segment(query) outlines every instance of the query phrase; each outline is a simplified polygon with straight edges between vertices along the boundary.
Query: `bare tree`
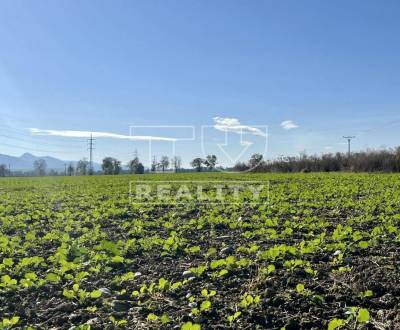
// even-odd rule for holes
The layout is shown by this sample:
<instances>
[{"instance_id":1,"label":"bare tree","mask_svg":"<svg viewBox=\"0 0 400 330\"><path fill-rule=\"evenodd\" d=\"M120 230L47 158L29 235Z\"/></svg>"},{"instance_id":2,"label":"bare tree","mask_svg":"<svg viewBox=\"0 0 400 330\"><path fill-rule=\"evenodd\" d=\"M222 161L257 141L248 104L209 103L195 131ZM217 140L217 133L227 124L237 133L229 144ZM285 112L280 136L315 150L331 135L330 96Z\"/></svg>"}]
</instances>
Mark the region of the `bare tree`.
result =
<instances>
[{"instance_id":1,"label":"bare tree","mask_svg":"<svg viewBox=\"0 0 400 330\"><path fill-rule=\"evenodd\" d=\"M138 164L136 169L135 174L144 174L145 169L143 164L140 161L139 164Z\"/></svg>"},{"instance_id":2,"label":"bare tree","mask_svg":"<svg viewBox=\"0 0 400 330\"><path fill-rule=\"evenodd\" d=\"M121 171L122 167L121 166L121 161L114 159L113 168L113 174L118 175Z\"/></svg>"},{"instance_id":3,"label":"bare tree","mask_svg":"<svg viewBox=\"0 0 400 330\"><path fill-rule=\"evenodd\" d=\"M135 157L133 160L129 161L128 165L132 174L143 174L144 172L144 167L142 163L140 161L138 157Z\"/></svg>"},{"instance_id":4,"label":"bare tree","mask_svg":"<svg viewBox=\"0 0 400 330\"><path fill-rule=\"evenodd\" d=\"M80 175L86 175L88 172L89 163L86 158L84 158L78 162L76 170Z\"/></svg>"},{"instance_id":5,"label":"bare tree","mask_svg":"<svg viewBox=\"0 0 400 330\"><path fill-rule=\"evenodd\" d=\"M131 175L132 174L135 173L137 167L140 162L138 157L134 157L133 159L128 162L128 166L130 170Z\"/></svg>"},{"instance_id":6,"label":"bare tree","mask_svg":"<svg viewBox=\"0 0 400 330\"><path fill-rule=\"evenodd\" d=\"M74 166L70 163L67 169L67 172L68 176L72 176L73 175L75 171Z\"/></svg>"},{"instance_id":7,"label":"bare tree","mask_svg":"<svg viewBox=\"0 0 400 330\"><path fill-rule=\"evenodd\" d=\"M39 160L35 160L33 164L34 169L38 176L44 176L46 174L47 164L45 160L43 159L37 159Z\"/></svg>"},{"instance_id":8,"label":"bare tree","mask_svg":"<svg viewBox=\"0 0 400 330\"><path fill-rule=\"evenodd\" d=\"M181 167L181 162L182 164L181 157L177 156L174 156L172 160L172 165L174 169L175 172L177 173Z\"/></svg>"},{"instance_id":9,"label":"bare tree","mask_svg":"<svg viewBox=\"0 0 400 330\"><path fill-rule=\"evenodd\" d=\"M202 163L203 165L204 161L203 159L198 157L198 158L193 159L191 163L191 166L196 169L197 172L200 172L202 168Z\"/></svg>"},{"instance_id":10,"label":"bare tree","mask_svg":"<svg viewBox=\"0 0 400 330\"><path fill-rule=\"evenodd\" d=\"M250 159L249 162L249 166L250 170L255 170L260 167L262 166L263 160L263 156L260 154L253 154Z\"/></svg>"},{"instance_id":11,"label":"bare tree","mask_svg":"<svg viewBox=\"0 0 400 330\"><path fill-rule=\"evenodd\" d=\"M114 158L110 157L105 157L107 158L104 158L102 163L102 167L104 174L108 175L115 174L113 175L117 175L120 173L121 169L121 162L118 160Z\"/></svg>"},{"instance_id":12,"label":"bare tree","mask_svg":"<svg viewBox=\"0 0 400 330\"><path fill-rule=\"evenodd\" d=\"M7 173L7 166L4 164L0 164L0 177L5 177Z\"/></svg>"},{"instance_id":13,"label":"bare tree","mask_svg":"<svg viewBox=\"0 0 400 330\"><path fill-rule=\"evenodd\" d=\"M205 158L204 163L208 169L209 170L213 170L215 168L217 161L217 157L214 155L207 155L206 160Z\"/></svg>"},{"instance_id":14,"label":"bare tree","mask_svg":"<svg viewBox=\"0 0 400 330\"><path fill-rule=\"evenodd\" d=\"M158 165L155 155L152 160L151 167L151 172L156 172Z\"/></svg>"},{"instance_id":15,"label":"bare tree","mask_svg":"<svg viewBox=\"0 0 400 330\"><path fill-rule=\"evenodd\" d=\"M162 156L160 163L160 166L163 172L165 172L165 171L169 166L169 160L168 156Z\"/></svg>"}]
</instances>

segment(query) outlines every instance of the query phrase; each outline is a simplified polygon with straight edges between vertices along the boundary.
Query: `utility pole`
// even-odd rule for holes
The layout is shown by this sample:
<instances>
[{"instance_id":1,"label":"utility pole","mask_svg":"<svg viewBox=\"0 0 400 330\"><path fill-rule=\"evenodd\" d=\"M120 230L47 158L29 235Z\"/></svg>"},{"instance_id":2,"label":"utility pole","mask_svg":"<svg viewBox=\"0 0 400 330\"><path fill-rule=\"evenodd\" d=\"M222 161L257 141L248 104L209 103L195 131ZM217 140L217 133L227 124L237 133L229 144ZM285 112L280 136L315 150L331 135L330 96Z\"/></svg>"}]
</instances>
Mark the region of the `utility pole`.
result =
<instances>
[{"instance_id":1,"label":"utility pole","mask_svg":"<svg viewBox=\"0 0 400 330\"><path fill-rule=\"evenodd\" d=\"M64 164L65 168L65 176L67 176L67 164L66 163Z\"/></svg>"},{"instance_id":2,"label":"utility pole","mask_svg":"<svg viewBox=\"0 0 400 330\"><path fill-rule=\"evenodd\" d=\"M350 158L351 154L351 140L355 138L355 136L343 136L344 139L347 139L348 143L348 158Z\"/></svg>"},{"instance_id":3,"label":"utility pole","mask_svg":"<svg viewBox=\"0 0 400 330\"><path fill-rule=\"evenodd\" d=\"M12 176L11 170L11 166L12 165L8 164L8 170L9 176Z\"/></svg>"},{"instance_id":4,"label":"utility pole","mask_svg":"<svg viewBox=\"0 0 400 330\"><path fill-rule=\"evenodd\" d=\"M91 133L88 143L89 141L89 150L90 154L89 155L89 175L93 175L93 142L94 140Z\"/></svg>"}]
</instances>

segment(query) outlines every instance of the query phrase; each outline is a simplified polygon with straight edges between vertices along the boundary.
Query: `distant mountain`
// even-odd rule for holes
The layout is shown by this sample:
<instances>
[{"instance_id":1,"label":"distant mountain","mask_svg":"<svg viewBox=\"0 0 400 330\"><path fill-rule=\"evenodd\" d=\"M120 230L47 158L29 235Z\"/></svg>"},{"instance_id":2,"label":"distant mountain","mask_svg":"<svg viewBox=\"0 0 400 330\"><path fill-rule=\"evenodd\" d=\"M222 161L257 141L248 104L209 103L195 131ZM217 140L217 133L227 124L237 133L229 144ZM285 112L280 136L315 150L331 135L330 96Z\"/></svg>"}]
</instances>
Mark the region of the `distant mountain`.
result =
<instances>
[{"instance_id":1,"label":"distant mountain","mask_svg":"<svg viewBox=\"0 0 400 330\"><path fill-rule=\"evenodd\" d=\"M48 170L64 170L64 165L72 163L74 167L78 161L61 160L53 157L47 156L36 156L29 153L25 153L19 157L12 156L0 154L0 164L10 165L13 171L18 170L24 171L33 170L33 164L35 160L42 159L46 161ZM94 162L94 169L96 170L100 169L100 165Z\"/></svg>"}]
</instances>

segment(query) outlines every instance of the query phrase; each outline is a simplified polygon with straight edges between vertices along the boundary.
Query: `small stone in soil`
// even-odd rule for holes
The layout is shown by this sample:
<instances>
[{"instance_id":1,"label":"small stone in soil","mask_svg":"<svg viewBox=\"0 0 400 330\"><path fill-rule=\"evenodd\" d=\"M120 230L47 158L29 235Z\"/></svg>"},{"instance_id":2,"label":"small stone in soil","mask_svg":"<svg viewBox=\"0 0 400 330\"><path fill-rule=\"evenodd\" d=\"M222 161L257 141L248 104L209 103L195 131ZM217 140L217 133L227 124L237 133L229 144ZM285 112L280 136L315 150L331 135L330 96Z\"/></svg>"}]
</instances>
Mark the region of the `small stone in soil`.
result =
<instances>
[{"instance_id":1,"label":"small stone in soil","mask_svg":"<svg viewBox=\"0 0 400 330\"><path fill-rule=\"evenodd\" d=\"M114 311L118 312L122 312L127 311L130 309L131 305L129 301L117 300L113 300L111 303L111 305Z\"/></svg>"},{"instance_id":2,"label":"small stone in soil","mask_svg":"<svg viewBox=\"0 0 400 330\"><path fill-rule=\"evenodd\" d=\"M72 312L75 308L73 304L69 303L63 303L59 305L54 308L55 311L70 312Z\"/></svg>"},{"instance_id":3,"label":"small stone in soil","mask_svg":"<svg viewBox=\"0 0 400 330\"><path fill-rule=\"evenodd\" d=\"M220 254L225 255L226 255L230 254L234 252L234 249L231 247L226 247L222 249L221 248Z\"/></svg>"},{"instance_id":4,"label":"small stone in soil","mask_svg":"<svg viewBox=\"0 0 400 330\"><path fill-rule=\"evenodd\" d=\"M89 319L86 323L86 324L91 325L93 325L99 322L99 318L96 317L96 318Z\"/></svg>"},{"instance_id":5,"label":"small stone in soil","mask_svg":"<svg viewBox=\"0 0 400 330\"><path fill-rule=\"evenodd\" d=\"M333 255L334 256L339 256L337 255L341 254L341 250L336 250Z\"/></svg>"},{"instance_id":6,"label":"small stone in soil","mask_svg":"<svg viewBox=\"0 0 400 330\"><path fill-rule=\"evenodd\" d=\"M216 237L216 240L222 240L230 238L230 236L226 235L222 236Z\"/></svg>"},{"instance_id":7,"label":"small stone in soil","mask_svg":"<svg viewBox=\"0 0 400 330\"><path fill-rule=\"evenodd\" d=\"M111 290L110 290L107 288L99 288L99 290L102 294L104 297L108 297L112 296L112 294Z\"/></svg>"},{"instance_id":8,"label":"small stone in soil","mask_svg":"<svg viewBox=\"0 0 400 330\"><path fill-rule=\"evenodd\" d=\"M70 320L74 320L80 317L80 315L78 314L73 313L69 315L68 318Z\"/></svg>"},{"instance_id":9,"label":"small stone in soil","mask_svg":"<svg viewBox=\"0 0 400 330\"><path fill-rule=\"evenodd\" d=\"M386 294L379 298L379 302L384 305L384 306L389 307L395 304L395 300L392 294L388 293Z\"/></svg>"},{"instance_id":10,"label":"small stone in soil","mask_svg":"<svg viewBox=\"0 0 400 330\"><path fill-rule=\"evenodd\" d=\"M188 270L186 271L185 271L182 273L183 277L190 277L194 274L189 270Z\"/></svg>"}]
</instances>

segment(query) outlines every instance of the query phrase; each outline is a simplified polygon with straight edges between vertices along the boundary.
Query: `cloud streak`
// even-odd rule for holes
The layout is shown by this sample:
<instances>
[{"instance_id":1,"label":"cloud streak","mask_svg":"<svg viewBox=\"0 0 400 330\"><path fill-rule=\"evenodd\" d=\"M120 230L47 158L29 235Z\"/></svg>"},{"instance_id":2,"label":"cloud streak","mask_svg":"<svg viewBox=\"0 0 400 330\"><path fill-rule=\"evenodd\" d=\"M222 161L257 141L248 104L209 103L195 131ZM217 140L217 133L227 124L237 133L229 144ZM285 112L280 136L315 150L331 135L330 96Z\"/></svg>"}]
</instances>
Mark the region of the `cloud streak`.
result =
<instances>
[{"instance_id":1,"label":"cloud streak","mask_svg":"<svg viewBox=\"0 0 400 330\"><path fill-rule=\"evenodd\" d=\"M258 128L241 124L239 120L235 118L213 117L214 123L214 128L220 131L227 132L231 132L239 134L245 133L252 134L258 136L266 137L266 133L265 133L261 130Z\"/></svg>"},{"instance_id":2,"label":"cloud streak","mask_svg":"<svg viewBox=\"0 0 400 330\"><path fill-rule=\"evenodd\" d=\"M87 131L65 130L49 130L34 128L29 128L32 135L49 136L54 136L70 138L88 138L91 136L94 138L106 138L126 140L137 141L166 141L173 142L178 140L174 138L161 137L157 136L127 135L118 134L107 132L95 132Z\"/></svg>"},{"instance_id":3,"label":"cloud streak","mask_svg":"<svg viewBox=\"0 0 400 330\"><path fill-rule=\"evenodd\" d=\"M298 125L291 120L287 120L282 122L281 123L280 125L283 129L288 130L294 129L299 127Z\"/></svg>"}]
</instances>

